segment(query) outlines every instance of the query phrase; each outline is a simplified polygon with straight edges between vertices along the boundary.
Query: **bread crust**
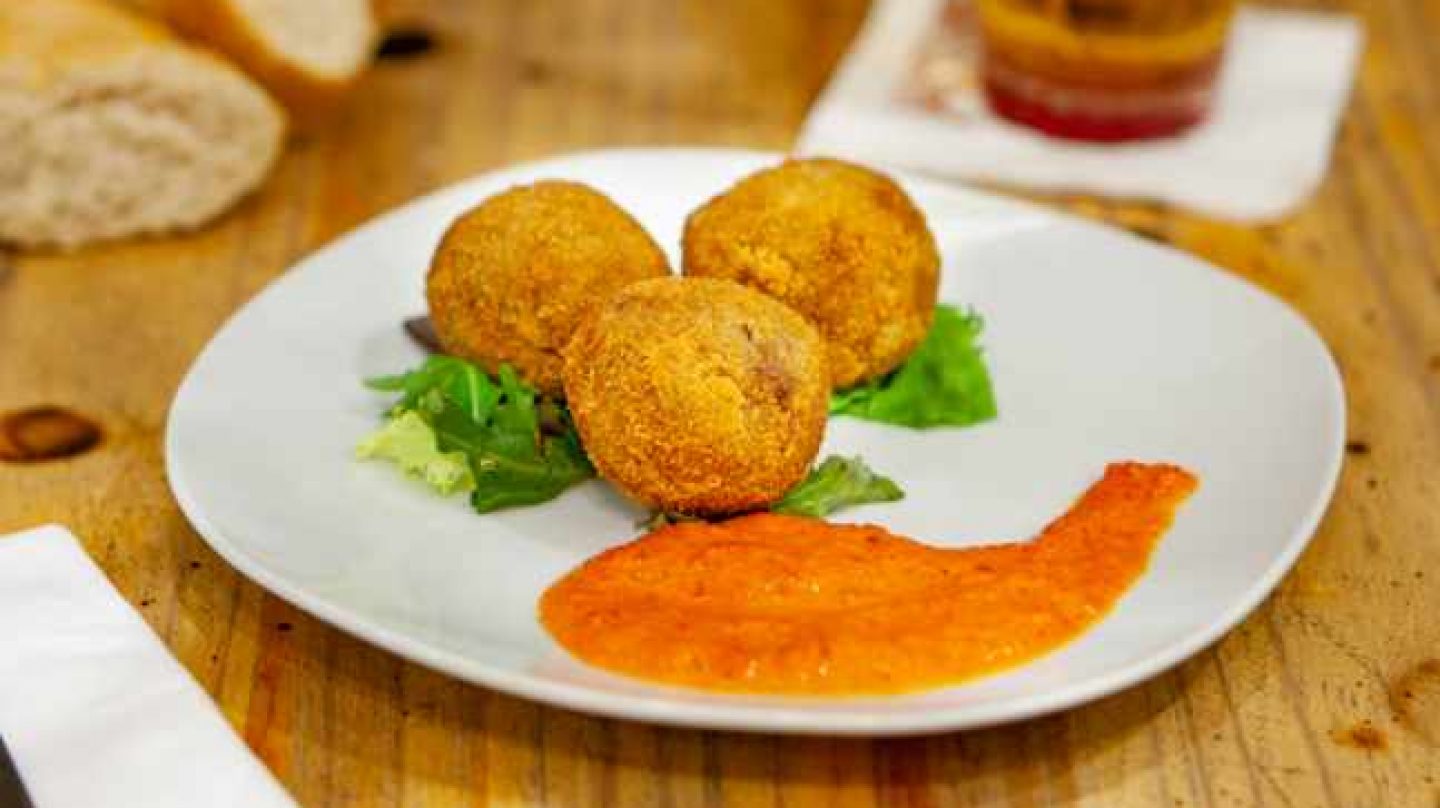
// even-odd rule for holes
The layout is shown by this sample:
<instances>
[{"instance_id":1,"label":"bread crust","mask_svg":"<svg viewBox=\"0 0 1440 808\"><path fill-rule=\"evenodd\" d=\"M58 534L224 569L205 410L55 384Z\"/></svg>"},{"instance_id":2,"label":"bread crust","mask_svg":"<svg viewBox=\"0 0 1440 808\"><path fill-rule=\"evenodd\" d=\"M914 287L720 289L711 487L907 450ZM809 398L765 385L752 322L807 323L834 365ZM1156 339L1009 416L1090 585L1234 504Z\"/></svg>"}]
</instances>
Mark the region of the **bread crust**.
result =
<instances>
[{"instance_id":1,"label":"bread crust","mask_svg":"<svg viewBox=\"0 0 1440 808\"><path fill-rule=\"evenodd\" d=\"M262 33L231 0L157 0L166 19L183 34L206 44L227 56L269 91L289 113L294 127L301 131L311 130L330 117L359 78L368 62L363 59L350 74L332 76L313 71L289 55L273 50ZM367 51L372 50L379 34L372 15Z\"/></svg>"},{"instance_id":2,"label":"bread crust","mask_svg":"<svg viewBox=\"0 0 1440 808\"><path fill-rule=\"evenodd\" d=\"M0 141L7 151L0 154L0 242L29 247L73 247L95 241L192 229L211 221L257 187L269 173L282 148L286 124L284 112L262 88L228 61L176 38L167 28L129 9L99 0L0 1ZM247 150L238 171L218 178L201 193L188 196L181 211L146 205L153 188L119 178L98 197L94 186L72 187L58 166L103 162L105 145L91 141L59 139L36 133L56 116L72 116L75 120L132 102L141 117L147 102L166 108L166 92L174 92L177 84L156 81L160 77L184 76L204 94L189 96L202 115L238 115L231 130ZM33 139L45 146L49 157L35 155ZM223 90L223 100L208 100L217 89Z\"/></svg>"},{"instance_id":3,"label":"bread crust","mask_svg":"<svg viewBox=\"0 0 1440 808\"><path fill-rule=\"evenodd\" d=\"M169 47L182 48L199 56L204 52L183 46L163 27L142 16L97 0L55 0L43 3L17 2L0 3L0 62L6 63L6 79L18 79L30 87L42 88L75 67L86 64L102 64L150 47ZM24 75L16 75L22 63Z\"/></svg>"}]
</instances>

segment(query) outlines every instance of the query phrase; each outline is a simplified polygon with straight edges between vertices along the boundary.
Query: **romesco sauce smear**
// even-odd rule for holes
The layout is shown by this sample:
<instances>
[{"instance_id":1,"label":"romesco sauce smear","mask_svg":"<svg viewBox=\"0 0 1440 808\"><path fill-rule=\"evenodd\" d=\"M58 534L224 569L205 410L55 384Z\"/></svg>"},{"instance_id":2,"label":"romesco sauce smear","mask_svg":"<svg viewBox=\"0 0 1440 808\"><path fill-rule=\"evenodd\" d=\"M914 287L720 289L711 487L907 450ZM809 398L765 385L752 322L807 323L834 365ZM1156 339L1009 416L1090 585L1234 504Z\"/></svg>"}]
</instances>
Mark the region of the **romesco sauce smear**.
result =
<instances>
[{"instance_id":1,"label":"romesco sauce smear","mask_svg":"<svg viewBox=\"0 0 1440 808\"><path fill-rule=\"evenodd\" d=\"M936 549L872 526L833 525L819 520L770 514L751 515L716 524L683 524L667 527L597 556L552 586L541 599L541 616L549 632L575 656L599 667L642 679L730 692L831 695L892 693L946 685L1022 663L1068 642L1100 619L1143 572L1154 546L1198 481L1175 466L1120 463L1112 465L1072 508L1032 542L963 549Z\"/></svg>"}]
</instances>

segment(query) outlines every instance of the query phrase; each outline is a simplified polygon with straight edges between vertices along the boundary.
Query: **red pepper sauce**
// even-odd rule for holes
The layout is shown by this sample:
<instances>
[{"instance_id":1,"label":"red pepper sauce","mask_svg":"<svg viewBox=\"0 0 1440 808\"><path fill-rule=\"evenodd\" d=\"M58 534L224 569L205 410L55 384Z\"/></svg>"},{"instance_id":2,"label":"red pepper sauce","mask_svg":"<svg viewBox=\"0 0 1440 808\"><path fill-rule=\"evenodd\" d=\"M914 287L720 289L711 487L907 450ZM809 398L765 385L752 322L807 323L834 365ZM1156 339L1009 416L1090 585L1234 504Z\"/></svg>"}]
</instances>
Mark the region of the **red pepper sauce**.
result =
<instances>
[{"instance_id":1,"label":"red pepper sauce","mask_svg":"<svg viewBox=\"0 0 1440 808\"><path fill-rule=\"evenodd\" d=\"M894 693L943 686L1018 665L1065 644L1101 619L1144 571L1152 551L1180 504L1195 490L1197 478L1175 466L1119 463L1032 542L963 549L934 548L872 526L833 525L820 520L769 514L751 515L716 524L683 524L667 527L597 556L549 588L541 602L542 622L563 647L590 664L640 679L731 692L829 695Z\"/></svg>"}]
</instances>

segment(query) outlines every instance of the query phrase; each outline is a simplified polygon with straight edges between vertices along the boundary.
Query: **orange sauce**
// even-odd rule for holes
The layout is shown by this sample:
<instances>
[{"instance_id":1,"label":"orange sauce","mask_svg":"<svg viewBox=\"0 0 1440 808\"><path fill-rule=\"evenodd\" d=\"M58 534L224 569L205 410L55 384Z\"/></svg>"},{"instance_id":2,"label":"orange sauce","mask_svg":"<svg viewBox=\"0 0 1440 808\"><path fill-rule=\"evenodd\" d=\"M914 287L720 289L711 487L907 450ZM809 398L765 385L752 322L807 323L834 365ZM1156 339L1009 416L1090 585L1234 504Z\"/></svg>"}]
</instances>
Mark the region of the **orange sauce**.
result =
<instances>
[{"instance_id":1,"label":"orange sauce","mask_svg":"<svg viewBox=\"0 0 1440 808\"><path fill-rule=\"evenodd\" d=\"M574 655L601 668L644 679L721 691L796 694L892 693L945 685L1020 664L1070 641L1106 614L1146 567L1153 548L1198 481L1175 466L1118 463L1032 542L961 549L934 548L871 526L832 525L820 520L769 514L751 515L716 524L683 524L667 527L597 556L553 585L541 599L541 618L551 634Z\"/></svg>"}]
</instances>

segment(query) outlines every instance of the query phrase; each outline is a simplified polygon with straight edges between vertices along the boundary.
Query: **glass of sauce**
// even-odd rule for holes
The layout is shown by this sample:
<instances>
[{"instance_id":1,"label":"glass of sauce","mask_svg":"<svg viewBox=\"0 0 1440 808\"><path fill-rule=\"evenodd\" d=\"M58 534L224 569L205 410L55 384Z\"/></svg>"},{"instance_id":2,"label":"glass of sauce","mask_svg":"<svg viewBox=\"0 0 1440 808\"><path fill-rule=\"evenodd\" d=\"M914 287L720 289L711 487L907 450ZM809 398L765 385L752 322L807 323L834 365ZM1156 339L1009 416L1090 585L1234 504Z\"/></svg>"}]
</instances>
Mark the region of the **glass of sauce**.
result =
<instances>
[{"instance_id":1,"label":"glass of sauce","mask_svg":"<svg viewBox=\"0 0 1440 808\"><path fill-rule=\"evenodd\" d=\"M1056 136L1087 141L1113 142L1169 136L1183 132L1204 120L1211 106L1229 25L1234 11L1235 0L977 0L984 51L982 78L987 101L1000 116Z\"/></svg>"}]
</instances>

